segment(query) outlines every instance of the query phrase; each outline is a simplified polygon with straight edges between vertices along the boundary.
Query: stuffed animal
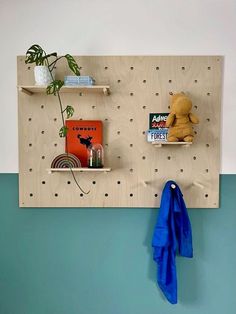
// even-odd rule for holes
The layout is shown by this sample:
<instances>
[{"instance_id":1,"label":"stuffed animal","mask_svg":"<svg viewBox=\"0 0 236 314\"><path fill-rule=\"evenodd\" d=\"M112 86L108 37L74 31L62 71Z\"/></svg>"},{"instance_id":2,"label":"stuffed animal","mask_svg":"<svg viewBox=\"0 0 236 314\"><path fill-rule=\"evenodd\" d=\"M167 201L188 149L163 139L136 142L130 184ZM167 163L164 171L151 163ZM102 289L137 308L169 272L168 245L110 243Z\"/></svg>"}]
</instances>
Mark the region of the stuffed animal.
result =
<instances>
[{"instance_id":1,"label":"stuffed animal","mask_svg":"<svg viewBox=\"0 0 236 314\"><path fill-rule=\"evenodd\" d=\"M200 123L198 117L191 113L192 105L191 99L183 93L173 94L171 100L170 113L167 118L166 125L169 128L168 133L168 138L167 138L169 142L179 142L177 141L191 142L193 141L194 135L191 123L196 124Z\"/></svg>"}]
</instances>

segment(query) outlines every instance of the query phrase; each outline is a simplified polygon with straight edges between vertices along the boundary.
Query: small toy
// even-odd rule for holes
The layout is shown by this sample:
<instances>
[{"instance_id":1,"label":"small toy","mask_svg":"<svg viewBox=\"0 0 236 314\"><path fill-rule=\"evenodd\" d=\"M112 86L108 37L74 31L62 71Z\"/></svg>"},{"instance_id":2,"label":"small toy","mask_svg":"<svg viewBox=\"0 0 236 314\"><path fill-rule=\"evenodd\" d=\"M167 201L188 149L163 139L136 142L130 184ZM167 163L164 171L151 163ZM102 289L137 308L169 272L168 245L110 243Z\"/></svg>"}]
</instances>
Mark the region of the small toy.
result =
<instances>
[{"instance_id":1,"label":"small toy","mask_svg":"<svg viewBox=\"0 0 236 314\"><path fill-rule=\"evenodd\" d=\"M191 113L192 106L192 102L189 97L182 92L177 94L172 95L170 110L170 114L169 114L165 125L169 128L168 133L168 138L167 138L169 142L176 142L181 141L188 142L192 142L194 137L193 129L191 124L198 124L199 120L197 116Z\"/></svg>"}]
</instances>

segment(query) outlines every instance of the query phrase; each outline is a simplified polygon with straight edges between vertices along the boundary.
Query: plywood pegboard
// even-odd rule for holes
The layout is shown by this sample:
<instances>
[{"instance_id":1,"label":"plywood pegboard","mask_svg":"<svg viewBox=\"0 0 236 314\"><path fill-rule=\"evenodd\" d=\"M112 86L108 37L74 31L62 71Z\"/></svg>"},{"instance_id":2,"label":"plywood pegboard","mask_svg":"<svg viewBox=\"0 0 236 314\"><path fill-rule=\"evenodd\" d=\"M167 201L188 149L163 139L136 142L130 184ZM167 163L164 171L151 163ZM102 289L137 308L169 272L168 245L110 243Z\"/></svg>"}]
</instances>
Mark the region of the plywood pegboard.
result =
<instances>
[{"instance_id":1,"label":"plywood pegboard","mask_svg":"<svg viewBox=\"0 0 236 314\"><path fill-rule=\"evenodd\" d=\"M205 208L219 207L220 138L222 71L222 56L175 56L171 57L159 56L82 56L76 58L81 69L81 74L94 76L98 85L110 85L111 95L107 97L101 93L62 93L63 105L71 105L76 109L73 119L102 120L104 132L105 166L113 168L109 173L75 173L76 177L83 188L91 192L87 195L82 194L73 181L70 173L57 173L49 174L46 170L55 156L64 152L64 140L58 137L58 133L61 123L57 98L43 93L36 93L30 96L18 90L19 126L19 203L21 207L159 207L161 192L166 181L172 178L179 184L188 207ZM150 112L168 112L170 97L169 92L186 92L193 100L193 111L200 117L200 124L194 128L196 134L194 143L189 147L174 145L157 148L146 141L146 134ZM23 56L18 56L18 86L34 85L33 66L25 65ZM57 78L61 79L68 74L64 62L57 65Z\"/></svg>"}]
</instances>

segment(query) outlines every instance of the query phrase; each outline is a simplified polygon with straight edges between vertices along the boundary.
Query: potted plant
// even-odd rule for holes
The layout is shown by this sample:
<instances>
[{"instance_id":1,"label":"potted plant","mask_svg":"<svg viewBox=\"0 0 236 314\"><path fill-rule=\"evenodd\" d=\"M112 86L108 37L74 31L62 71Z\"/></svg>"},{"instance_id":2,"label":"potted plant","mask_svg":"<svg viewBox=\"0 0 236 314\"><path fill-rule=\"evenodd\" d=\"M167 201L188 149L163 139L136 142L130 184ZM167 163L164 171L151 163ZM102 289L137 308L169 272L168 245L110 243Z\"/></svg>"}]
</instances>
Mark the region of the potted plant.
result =
<instances>
[{"instance_id":1,"label":"potted plant","mask_svg":"<svg viewBox=\"0 0 236 314\"><path fill-rule=\"evenodd\" d=\"M48 95L55 95L58 99L61 117L62 119L62 125L59 131L59 137L65 137L66 149L66 153L68 157L67 140L66 136L67 132L67 129L65 125L65 117L67 119L73 116L74 112L74 108L68 104L66 107L63 106L60 94L60 90L64 84L64 81L55 79L54 72L57 63L60 59L65 58L67 62L69 68L75 75L80 76L79 66L73 57L69 54L64 55L59 57L56 51L55 52L48 54L38 44L34 44L27 50L26 55L25 64L35 64L35 72L38 76L36 80L36 84L39 82L40 85L47 85L46 91ZM73 172L72 168L70 167L71 172L74 179L76 183L82 192L86 194L90 192L84 192L78 183ZM43 79L39 78L40 75L44 77ZM39 74L40 70L43 73ZM39 71L39 67L41 67Z\"/></svg>"}]
</instances>

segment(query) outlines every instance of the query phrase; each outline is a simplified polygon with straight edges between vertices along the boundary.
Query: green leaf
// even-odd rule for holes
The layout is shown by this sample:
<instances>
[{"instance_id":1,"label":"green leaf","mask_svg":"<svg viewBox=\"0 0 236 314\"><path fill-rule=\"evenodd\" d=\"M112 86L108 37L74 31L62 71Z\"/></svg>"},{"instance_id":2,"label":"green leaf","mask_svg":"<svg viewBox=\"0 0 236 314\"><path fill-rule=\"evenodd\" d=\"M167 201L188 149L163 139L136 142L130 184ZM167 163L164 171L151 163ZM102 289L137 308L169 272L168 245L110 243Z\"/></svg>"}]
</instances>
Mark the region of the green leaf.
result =
<instances>
[{"instance_id":1,"label":"green leaf","mask_svg":"<svg viewBox=\"0 0 236 314\"><path fill-rule=\"evenodd\" d=\"M67 59L68 65L71 70L75 75L79 76L80 74L79 67L75 60L70 54L66 54L65 57Z\"/></svg>"},{"instance_id":2,"label":"green leaf","mask_svg":"<svg viewBox=\"0 0 236 314\"><path fill-rule=\"evenodd\" d=\"M74 112L74 108L71 106L67 106L65 110L67 115L67 119L68 119L73 116Z\"/></svg>"},{"instance_id":3,"label":"green leaf","mask_svg":"<svg viewBox=\"0 0 236 314\"><path fill-rule=\"evenodd\" d=\"M64 82L60 80L55 80L53 81L48 85L46 90L47 94L52 94L56 96L57 92L59 92L61 88L64 84Z\"/></svg>"},{"instance_id":4,"label":"green leaf","mask_svg":"<svg viewBox=\"0 0 236 314\"><path fill-rule=\"evenodd\" d=\"M35 44L34 44L27 50L26 55L25 63L36 63L36 65L43 65L44 61L44 56L43 58L44 51L39 45Z\"/></svg>"},{"instance_id":5,"label":"green leaf","mask_svg":"<svg viewBox=\"0 0 236 314\"><path fill-rule=\"evenodd\" d=\"M59 131L59 136L62 137L66 137L68 129L66 126L65 126L61 127L61 129Z\"/></svg>"}]
</instances>

